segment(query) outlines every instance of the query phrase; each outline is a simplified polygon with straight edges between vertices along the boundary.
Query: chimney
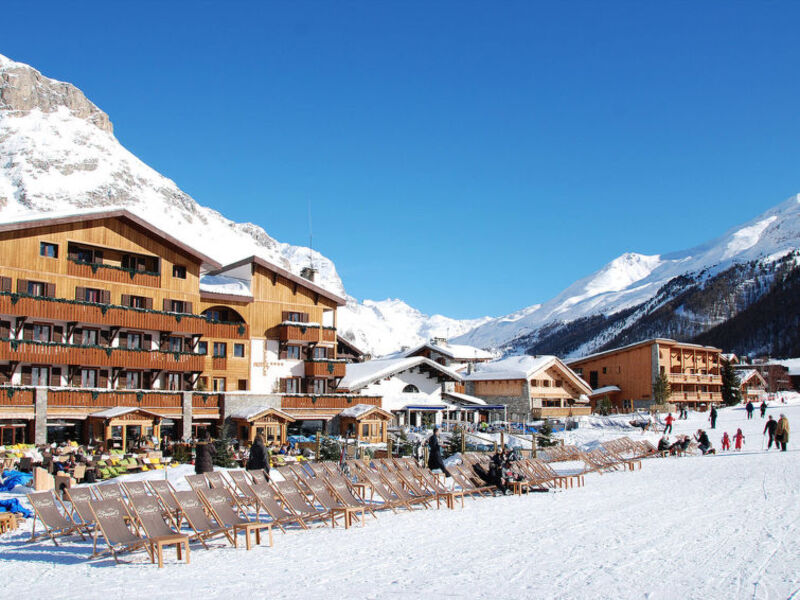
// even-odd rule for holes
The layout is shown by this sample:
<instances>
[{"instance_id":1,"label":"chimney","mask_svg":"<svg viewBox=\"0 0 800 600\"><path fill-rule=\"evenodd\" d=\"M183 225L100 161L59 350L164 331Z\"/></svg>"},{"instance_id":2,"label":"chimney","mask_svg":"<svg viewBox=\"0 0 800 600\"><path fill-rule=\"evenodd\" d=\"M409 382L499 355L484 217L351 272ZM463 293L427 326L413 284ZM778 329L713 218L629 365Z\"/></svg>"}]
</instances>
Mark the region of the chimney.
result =
<instances>
[{"instance_id":1,"label":"chimney","mask_svg":"<svg viewBox=\"0 0 800 600\"><path fill-rule=\"evenodd\" d=\"M315 282L315 278L317 273L316 269L310 266L302 268L300 276L312 282Z\"/></svg>"}]
</instances>

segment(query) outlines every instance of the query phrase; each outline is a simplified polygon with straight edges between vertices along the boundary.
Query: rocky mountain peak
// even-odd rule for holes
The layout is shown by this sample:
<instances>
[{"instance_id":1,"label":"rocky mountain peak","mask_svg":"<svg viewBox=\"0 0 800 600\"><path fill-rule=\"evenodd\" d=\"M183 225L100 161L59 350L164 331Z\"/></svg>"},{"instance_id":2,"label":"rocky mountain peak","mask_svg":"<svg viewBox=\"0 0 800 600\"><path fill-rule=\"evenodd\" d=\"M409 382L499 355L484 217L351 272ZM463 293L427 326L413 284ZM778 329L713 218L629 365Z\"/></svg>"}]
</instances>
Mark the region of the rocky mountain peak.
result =
<instances>
[{"instance_id":1,"label":"rocky mountain peak","mask_svg":"<svg viewBox=\"0 0 800 600\"><path fill-rule=\"evenodd\" d=\"M72 115L91 123L106 132L113 133L113 126L108 116L94 104L75 86L43 76L40 72L27 65L13 61L0 54L0 114L7 116L24 116L37 109L45 113L57 112L61 107L68 109Z\"/></svg>"}]
</instances>

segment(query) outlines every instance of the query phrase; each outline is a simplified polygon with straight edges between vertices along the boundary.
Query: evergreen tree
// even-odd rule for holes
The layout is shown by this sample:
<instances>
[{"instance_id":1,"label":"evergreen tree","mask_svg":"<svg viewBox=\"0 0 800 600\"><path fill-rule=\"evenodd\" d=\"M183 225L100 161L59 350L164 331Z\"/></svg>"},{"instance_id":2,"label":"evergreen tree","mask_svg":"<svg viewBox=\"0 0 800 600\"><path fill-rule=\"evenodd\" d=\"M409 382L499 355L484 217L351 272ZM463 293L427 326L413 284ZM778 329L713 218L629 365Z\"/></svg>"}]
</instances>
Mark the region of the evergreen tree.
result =
<instances>
[{"instance_id":1,"label":"evergreen tree","mask_svg":"<svg viewBox=\"0 0 800 600\"><path fill-rule=\"evenodd\" d=\"M740 389L740 382L738 374L729 361L722 360L721 367L722 388L721 390L723 403L728 406L739 404L742 401Z\"/></svg>"},{"instance_id":2,"label":"evergreen tree","mask_svg":"<svg viewBox=\"0 0 800 600\"><path fill-rule=\"evenodd\" d=\"M607 416L611 413L612 409L612 405L610 400L608 396L604 396L601 400L597 408L597 413L603 416Z\"/></svg>"},{"instance_id":3,"label":"evergreen tree","mask_svg":"<svg viewBox=\"0 0 800 600\"><path fill-rule=\"evenodd\" d=\"M553 429L548 419L545 419L541 426L539 427L537 439L537 446L540 448L550 447L556 445L557 441L552 438Z\"/></svg>"},{"instance_id":4,"label":"evergreen tree","mask_svg":"<svg viewBox=\"0 0 800 600\"><path fill-rule=\"evenodd\" d=\"M671 388L668 377L665 373L660 373L653 382L653 395L656 406L662 407L666 404L671 394Z\"/></svg>"},{"instance_id":5,"label":"evergreen tree","mask_svg":"<svg viewBox=\"0 0 800 600\"><path fill-rule=\"evenodd\" d=\"M405 431L401 430L396 440L398 454L402 457L407 456L414 456L414 445L409 439Z\"/></svg>"},{"instance_id":6,"label":"evergreen tree","mask_svg":"<svg viewBox=\"0 0 800 600\"><path fill-rule=\"evenodd\" d=\"M325 436L320 439L320 455L317 459L324 460L338 461L340 460L342 448L340 443L333 438Z\"/></svg>"},{"instance_id":7,"label":"evergreen tree","mask_svg":"<svg viewBox=\"0 0 800 600\"><path fill-rule=\"evenodd\" d=\"M216 453L213 459L213 465L226 468L231 468L237 466L233 459L233 456L231 450L231 440L226 438L220 439L213 442L214 444Z\"/></svg>"},{"instance_id":8,"label":"evergreen tree","mask_svg":"<svg viewBox=\"0 0 800 600\"><path fill-rule=\"evenodd\" d=\"M465 433L462 427L456 427L452 433L444 449L447 457L462 452L462 441L465 441Z\"/></svg>"}]
</instances>

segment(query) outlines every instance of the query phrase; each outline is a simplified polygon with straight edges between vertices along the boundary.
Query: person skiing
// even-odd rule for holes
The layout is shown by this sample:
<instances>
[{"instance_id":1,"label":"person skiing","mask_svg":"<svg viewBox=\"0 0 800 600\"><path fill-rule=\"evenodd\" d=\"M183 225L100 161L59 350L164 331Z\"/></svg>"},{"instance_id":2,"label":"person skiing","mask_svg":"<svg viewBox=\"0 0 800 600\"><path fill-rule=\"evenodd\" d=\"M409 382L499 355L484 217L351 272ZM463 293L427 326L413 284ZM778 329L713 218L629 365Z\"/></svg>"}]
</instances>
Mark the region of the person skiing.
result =
<instances>
[{"instance_id":1,"label":"person skiing","mask_svg":"<svg viewBox=\"0 0 800 600\"><path fill-rule=\"evenodd\" d=\"M771 449L774 442L776 449L781 449L775 438L776 430L779 423L773 419L772 415L770 415L765 425L764 429L763 434L768 434L768 441L767 450Z\"/></svg>"},{"instance_id":2,"label":"person skiing","mask_svg":"<svg viewBox=\"0 0 800 600\"><path fill-rule=\"evenodd\" d=\"M764 418L766 413L767 407L766 401L762 401L761 405L760 406L760 414L762 419Z\"/></svg>"},{"instance_id":3,"label":"person skiing","mask_svg":"<svg viewBox=\"0 0 800 600\"><path fill-rule=\"evenodd\" d=\"M447 470L443 462L438 436L439 428L434 426L433 433L426 442L429 447L428 468L432 470L439 469L444 473L446 477L450 477L450 473Z\"/></svg>"},{"instance_id":4,"label":"person skiing","mask_svg":"<svg viewBox=\"0 0 800 600\"><path fill-rule=\"evenodd\" d=\"M775 435L775 439L781 450L785 452L789 439L790 430L788 420L782 412L777 424Z\"/></svg>"},{"instance_id":5,"label":"person skiing","mask_svg":"<svg viewBox=\"0 0 800 600\"><path fill-rule=\"evenodd\" d=\"M733 438L734 440L734 449L737 451L741 451L743 442L745 438L744 434L742 432L741 428L738 428L736 433Z\"/></svg>"},{"instance_id":6,"label":"person skiing","mask_svg":"<svg viewBox=\"0 0 800 600\"><path fill-rule=\"evenodd\" d=\"M727 432L724 432L721 442L721 446L723 451L729 451L730 449L730 438Z\"/></svg>"},{"instance_id":7,"label":"person skiing","mask_svg":"<svg viewBox=\"0 0 800 600\"><path fill-rule=\"evenodd\" d=\"M746 405L747 419L752 419L754 410L754 406L752 402L748 401Z\"/></svg>"},{"instance_id":8,"label":"person skiing","mask_svg":"<svg viewBox=\"0 0 800 600\"><path fill-rule=\"evenodd\" d=\"M674 419L670 412L665 419L665 421L666 425L663 433L665 435L672 432L672 425L674 421Z\"/></svg>"},{"instance_id":9,"label":"person skiing","mask_svg":"<svg viewBox=\"0 0 800 600\"><path fill-rule=\"evenodd\" d=\"M711 429L715 429L715 426L717 418L717 412L716 408L712 405L711 408L709 421L710 419L710 425Z\"/></svg>"}]
</instances>

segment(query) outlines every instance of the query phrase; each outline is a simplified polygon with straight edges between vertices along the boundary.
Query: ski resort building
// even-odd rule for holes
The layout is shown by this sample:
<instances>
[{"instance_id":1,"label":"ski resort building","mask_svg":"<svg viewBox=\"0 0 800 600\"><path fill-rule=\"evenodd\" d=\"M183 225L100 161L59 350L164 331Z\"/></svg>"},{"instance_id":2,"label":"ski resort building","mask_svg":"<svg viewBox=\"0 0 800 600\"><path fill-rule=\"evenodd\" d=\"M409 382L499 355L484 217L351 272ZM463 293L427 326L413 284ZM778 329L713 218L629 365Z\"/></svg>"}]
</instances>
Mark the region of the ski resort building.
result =
<instances>
[{"instance_id":1,"label":"ski resort building","mask_svg":"<svg viewBox=\"0 0 800 600\"><path fill-rule=\"evenodd\" d=\"M224 266L125 210L112 210L0 224L0 443L43 442L49 437L113 439L119 444L139 435L169 434L173 439L189 437L208 427L217 432L224 425L251 433L259 427L285 437L287 425L323 427L343 410L358 403L380 406L380 398L343 395L336 392L347 365L337 357L336 310L345 300L304 278L255 256Z\"/></svg>"},{"instance_id":2,"label":"ski resort building","mask_svg":"<svg viewBox=\"0 0 800 600\"><path fill-rule=\"evenodd\" d=\"M759 360L755 360L750 364L739 364L734 367L738 372L741 379L747 371L754 370L758 371L766 382L767 386L766 390L770 393L774 393L782 391L787 391L793 389L788 367L779 363L763 359Z\"/></svg>"},{"instance_id":3,"label":"ski resort building","mask_svg":"<svg viewBox=\"0 0 800 600\"><path fill-rule=\"evenodd\" d=\"M593 409L604 398L608 398L616 411L623 412L650 407L654 402L653 383L660 374L666 374L671 387L670 403L687 405L695 408L721 402L720 348L678 342L670 339L654 338L627 346L567 361L568 365L589 384L593 391Z\"/></svg>"},{"instance_id":4,"label":"ski resort building","mask_svg":"<svg viewBox=\"0 0 800 600\"><path fill-rule=\"evenodd\" d=\"M739 371L740 390L742 401L746 403L751 401L755 404L760 403L767 392L768 384L764 377L755 369Z\"/></svg>"},{"instance_id":5,"label":"ski resort building","mask_svg":"<svg viewBox=\"0 0 800 600\"><path fill-rule=\"evenodd\" d=\"M400 353L404 357L422 356L458 372L472 372L477 365L490 361L497 357L491 353L473 346L451 344L444 338L433 338L429 342Z\"/></svg>"},{"instance_id":6,"label":"ski resort building","mask_svg":"<svg viewBox=\"0 0 800 600\"><path fill-rule=\"evenodd\" d=\"M590 414L590 387L556 356L512 356L511 357L482 364L472 373L465 376L466 392L492 403L507 406L508 418L515 421L527 421L533 419L569 417Z\"/></svg>"},{"instance_id":7,"label":"ski resort building","mask_svg":"<svg viewBox=\"0 0 800 600\"><path fill-rule=\"evenodd\" d=\"M481 420L488 420L491 412L503 412L504 406L487 404L484 400L456 391L455 387L463 385L462 375L422 356L375 360L349 365L347 373L340 383L341 391L382 397L382 408L394 414L396 425L424 426L448 423L477 423Z\"/></svg>"}]
</instances>

